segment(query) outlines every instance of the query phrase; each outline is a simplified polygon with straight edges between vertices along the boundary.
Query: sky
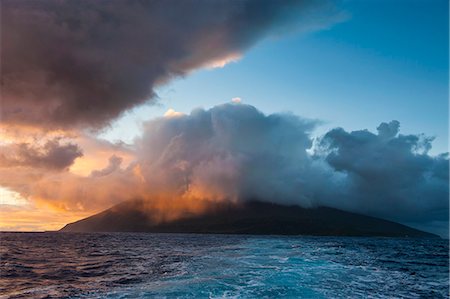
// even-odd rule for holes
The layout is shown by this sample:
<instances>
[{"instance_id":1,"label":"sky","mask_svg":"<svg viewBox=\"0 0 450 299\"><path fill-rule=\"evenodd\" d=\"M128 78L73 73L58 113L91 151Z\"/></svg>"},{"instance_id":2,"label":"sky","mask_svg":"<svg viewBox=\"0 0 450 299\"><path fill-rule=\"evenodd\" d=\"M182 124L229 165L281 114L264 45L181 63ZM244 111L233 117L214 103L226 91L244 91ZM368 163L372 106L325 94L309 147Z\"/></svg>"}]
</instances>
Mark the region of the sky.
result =
<instances>
[{"instance_id":1,"label":"sky","mask_svg":"<svg viewBox=\"0 0 450 299\"><path fill-rule=\"evenodd\" d=\"M0 179L0 230L38 231L59 229L65 224L99 212L125 200L143 198L162 219L173 219L189 213L202 213L211 202L228 201L238 202L249 198L298 204L305 207L328 206L392 220L448 237L448 36L448 1L329 1L325 0L285 1L202 2L196 7L189 1L179 2L97 1L61 2L49 0L39 2L5 0L2 4L2 81Z\"/></svg>"}]
</instances>

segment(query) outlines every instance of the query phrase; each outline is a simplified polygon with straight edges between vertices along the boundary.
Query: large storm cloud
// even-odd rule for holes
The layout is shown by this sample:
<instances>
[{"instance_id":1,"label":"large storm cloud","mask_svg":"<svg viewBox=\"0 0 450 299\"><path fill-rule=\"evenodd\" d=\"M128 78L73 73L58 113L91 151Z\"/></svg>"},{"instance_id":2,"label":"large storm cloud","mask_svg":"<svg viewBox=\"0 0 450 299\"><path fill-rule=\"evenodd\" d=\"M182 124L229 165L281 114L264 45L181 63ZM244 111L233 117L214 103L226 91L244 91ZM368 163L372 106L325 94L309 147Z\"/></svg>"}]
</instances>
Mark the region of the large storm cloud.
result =
<instances>
[{"instance_id":1,"label":"large storm cloud","mask_svg":"<svg viewBox=\"0 0 450 299\"><path fill-rule=\"evenodd\" d=\"M221 65L228 59L234 59L257 41L273 32L283 30L287 24L296 23L294 27L306 30L324 26L340 19L339 13L329 1L309 0L278 1L274 0L215 1L199 0L175 1L108 0L92 1L88 0L74 1L45 0L41 1L23 0L6 0L1 2L2 119L3 123L19 123L52 128L80 126L85 127L96 127L103 126L126 110L149 100L154 102L155 96L154 87L175 76L183 75L196 68L212 65Z\"/></svg>"},{"instance_id":2,"label":"large storm cloud","mask_svg":"<svg viewBox=\"0 0 450 299\"><path fill-rule=\"evenodd\" d=\"M399 121L381 123L376 134L366 130L347 132L340 128L331 130L318 140L315 148L310 133L317 124L290 114L280 114L264 115L252 106L240 104L226 104L207 110L194 110L190 115L161 118L147 123L142 139L138 141L137 148L138 158L148 182L157 182L153 188L165 186L170 190L177 190L185 196L233 200L255 199L285 203L295 203L305 207L325 205L404 222L448 221L448 156L444 154L435 157L428 154L433 139L422 135L399 135Z\"/></svg>"},{"instance_id":3,"label":"large storm cloud","mask_svg":"<svg viewBox=\"0 0 450 299\"><path fill-rule=\"evenodd\" d=\"M304 207L328 206L402 222L438 232L445 235L448 224L449 171L447 154L432 156L428 153L432 144L432 139L422 135L399 135L399 121L393 121L379 124L377 134L366 130L348 132L340 128L334 129L314 141L311 133L317 125L317 121L306 120L292 114L277 114L265 115L252 106L239 103L230 103L207 109L195 109L188 115L175 113L149 121L144 125L142 135L131 147L133 154L132 162L125 164L119 154L110 156L108 165L85 176L81 176L68 172L57 174L47 174L40 171L37 177L32 171L8 170L16 177L1 183L29 198L34 198L70 211L86 210L98 211L125 200L136 198L146 199L150 206L160 209L157 214L181 215L186 212L199 211L202 204L212 202L258 200L281 203L297 204Z\"/></svg>"},{"instance_id":4,"label":"large storm cloud","mask_svg":"<svg viewBox=\"0 0 450 299\"><path fill-rule=\"evenodd\" d=\"M160 118L146 123L142 139L137 141L136 151L145 176L148 182L155 182L154 188L165 188L172 191L176 190L185 196L199 198L212 198L218 200L242 200L256 198L269 200L290 201L295 200L305 205L309 205L311 163L306 150L311 147L310 131L314 128L315 122L303 120L293 115L264 115L252 106L240 104L225 104L208 110L196 109L189 115Z\"/></svg>"}]
</instances>

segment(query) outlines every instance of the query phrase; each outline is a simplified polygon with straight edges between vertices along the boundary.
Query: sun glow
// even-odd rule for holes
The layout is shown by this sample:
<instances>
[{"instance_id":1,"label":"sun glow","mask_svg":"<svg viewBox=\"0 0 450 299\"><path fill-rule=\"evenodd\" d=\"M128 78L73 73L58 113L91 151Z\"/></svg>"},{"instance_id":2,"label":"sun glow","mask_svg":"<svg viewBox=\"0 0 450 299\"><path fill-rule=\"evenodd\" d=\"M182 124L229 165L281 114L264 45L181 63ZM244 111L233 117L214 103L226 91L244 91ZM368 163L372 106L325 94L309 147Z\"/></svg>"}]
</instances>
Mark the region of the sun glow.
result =
<instances>
[{"instance_id":1,"label":"sun glow","mask_svg":"<svg viewBox=\"0 0 450 299\"><path fill-rule=\"evenodd\" d=\"M10 190L8 188L0 187L0 231L34 231L55 230L59 229L69 221L74 221L87 216L91 213L82 212L60 213L62 212L45 206L40 206L27 200L18 193Z\"/></svg>"},{"instance_id":2,"label":"sun glow","mask_svg":"<svg viewBox=\"0 0 450 299\"><path fill-rule=\"evenodd\" d=\"M17 192L15 192L3 187L0 187L0 205L22 206L28 205L28 201L24 198Z\"/></svg>"}]
</instances>

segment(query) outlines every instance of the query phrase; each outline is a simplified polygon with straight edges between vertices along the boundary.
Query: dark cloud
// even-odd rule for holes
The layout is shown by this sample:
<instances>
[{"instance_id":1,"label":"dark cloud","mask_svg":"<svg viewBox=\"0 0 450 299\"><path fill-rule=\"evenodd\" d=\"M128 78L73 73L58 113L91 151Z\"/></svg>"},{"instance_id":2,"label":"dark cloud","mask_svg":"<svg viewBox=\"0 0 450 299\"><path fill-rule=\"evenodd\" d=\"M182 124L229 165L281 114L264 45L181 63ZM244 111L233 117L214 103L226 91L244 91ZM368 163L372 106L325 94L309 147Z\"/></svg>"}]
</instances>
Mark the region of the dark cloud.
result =
<instances>
[{"instance_id":1,"label":"dark cloud","mask_svg":"<svg viewBox=\"0 0 450 299\"><path fill-rule=\"evenodd\" d=\"M49 140L41 146L35 144L25 143L13 143L0 146L1 151L0 158L0 167L7 167L5 168L16 167L42 168L50 170L63 170L72 165L75 159L83 155L81 150L76 144L70 143L62 143L59 137Z\"/></svg>"},{"instance_id":2,"label":"dark cloud","mask_svg":"<svg viewBox=\"0 0 450 299\"><path fill-rule=\"evenodd\" d=\"M433 139L422 135L399 135L399 121L393 121L389 123L382 123L377 129L379 134L374 134L366 130L360 131L347 132L342 129L334 129L327 133L321 141L321 146L329 151L324 159L333 169L345 175L345 188L337 189L336 197L343 197L342 202L344 206L356 211L404 222L448 221L449 171L449 162L447 154L432 156L428 154ZM332 205L339 206L339 200Z\"/></svg>"},{"instance_id":3,"label":"dark cloud","mask_svg":"<svg viewBox=\"0 0 450 299\"><path fill-rule=\"evenodd\" d=\"M388 123L381 123L377 128L379 138L384 139L390 139L394 137L398 134L400 128L400 124L398 121L394 120Z\"/></svg>"},{"instance_id":4,"label":"dark cloud","mask_svg":"<svg viewBox=\"0 0 450 299\"><path fill-rule=\"evenodd\" d=\"M314 0L282 1L271 0L215 1L200 0L132 1L108 0L92 1L88 0L72 1L42 0L6 0L1 2L2 121L6 123L22 123L48 127L93 126L103 126L124 111L155 97L153 87L175 76L183 75L194 69L240 53L271 32L282 30L288 24L296 22L306 30L325 26L338 20L341 16L329 1Z\"/></svg>"}]
</instances>

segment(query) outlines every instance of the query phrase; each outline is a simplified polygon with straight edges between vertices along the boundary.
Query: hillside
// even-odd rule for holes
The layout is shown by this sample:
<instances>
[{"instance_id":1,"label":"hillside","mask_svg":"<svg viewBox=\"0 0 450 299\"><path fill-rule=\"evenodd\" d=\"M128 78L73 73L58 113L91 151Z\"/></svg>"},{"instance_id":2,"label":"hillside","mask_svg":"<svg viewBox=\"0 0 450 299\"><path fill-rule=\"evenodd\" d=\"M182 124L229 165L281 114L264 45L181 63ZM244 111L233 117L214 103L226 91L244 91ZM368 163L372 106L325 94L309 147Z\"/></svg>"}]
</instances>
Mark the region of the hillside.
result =
<instances>
[{"instance_id":1,"label":"hillside","mask_svg":"<svg viewBox=\"0 0 450 299\"><path fill-rule=\"evenodd\" d=\"M302 208L298 206L287 206L276 204L256 201L248 202L242 205L227 205L219 206L209 213L195 216L191 215L168 223L156 223L151 220L151 216L144 212L139 201L128 201L115 206L100 213L67 225L60 230L66 232L143 232L166 233L206 233L229 234L267 234L290 235L369 236L416 237L437 237L436 235L418 230L398 223L381 219L324 207L309 209Z\"/></svg>"}]
</instances>

